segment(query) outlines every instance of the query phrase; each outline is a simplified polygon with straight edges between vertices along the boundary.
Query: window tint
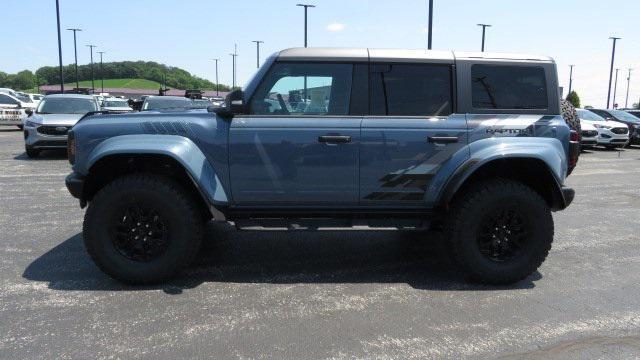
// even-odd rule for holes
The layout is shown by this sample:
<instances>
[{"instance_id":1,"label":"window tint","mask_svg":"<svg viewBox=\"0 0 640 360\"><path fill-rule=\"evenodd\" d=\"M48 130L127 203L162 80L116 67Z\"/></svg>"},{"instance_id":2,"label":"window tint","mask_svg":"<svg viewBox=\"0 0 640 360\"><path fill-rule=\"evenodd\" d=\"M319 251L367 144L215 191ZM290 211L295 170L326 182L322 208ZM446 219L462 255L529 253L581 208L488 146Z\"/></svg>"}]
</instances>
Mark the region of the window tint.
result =
<instances>
[{"instance_id":1,"label":"window tint","mask_svg":"<svg viewBox=\"0 0 640 360\"><path fill-rule=\"evenodd\" d=\"M371 114L377 115L435 116L433 115L446 116L453 112L451 77L451 68L447 65L389 64L376 64L372 66L371 80Z\"/></svg>"},{"instance_id":2,"label":"window tint","mask_svg":"<svg viewBox=\"0 0 640 360\"><path fill-rule=\"evenodd\" d=\"M526 66L472 65L472 103L474 108L485 109L546 109L548 105L546 81L543 67Z\"/></svg>"},{"instance_id":3,"label":"window tint","mask_svg":"<svg viewBox=\"0 0 640 360\"><path fill-rule=\"evenodd\" d=\"M17 101L8 96L1 94L0 95L0 104L11 105L17 105L18 103Z\"/></svg>"},{"instance_id":4,"label":"window tint","mask_svg":"<svg viewBox=\"0 0 640 360\"><path fill-rule=\"evenodd\" d=\"M251 114L266 115L347 115L349 111L349 106L352 77L352 64L334 64L320 63L316 64L282 63L276 63L267 75L255 93L250 104Z\"/></svg>"}]
</instances>

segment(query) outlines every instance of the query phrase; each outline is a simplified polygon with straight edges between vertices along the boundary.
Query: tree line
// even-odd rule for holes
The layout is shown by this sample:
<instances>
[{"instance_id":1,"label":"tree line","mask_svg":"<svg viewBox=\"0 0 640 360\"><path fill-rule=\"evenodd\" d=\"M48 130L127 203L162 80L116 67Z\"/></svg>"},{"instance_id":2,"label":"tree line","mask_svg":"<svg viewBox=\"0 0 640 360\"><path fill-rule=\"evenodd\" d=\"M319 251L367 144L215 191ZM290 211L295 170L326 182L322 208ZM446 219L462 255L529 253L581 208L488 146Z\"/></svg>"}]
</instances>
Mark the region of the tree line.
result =
<instances>
[{"instance_id":1,"label":"tree line","mask_svg":"<svg viewBox=\"0 0 640 360\"><path fill-rule=\"evenodd\" d=\"M165 85L170 88L181 89L196 89L211 90L215 89L215 84L208 80L193 75L182 69L148 61L124 61L103 63L103 72L104 79L137 78L155 81ZM24 70L14 74L10 74L0 71L0 87L7 87L19 90L25 90L34 88L40 85L52 85L59 84L59 68L55 66L45 66L40 68L34 73L28 70ZM63 66L63 77L65 83L75 83L75 66L72 64ZM91 80L91 65L78 65L78 81ZM94 79L100 79L100 64L94 64ZM219 89L223 91L228 91L230 87L226 85L220 84Z\"/></svg>"}]
</instances>

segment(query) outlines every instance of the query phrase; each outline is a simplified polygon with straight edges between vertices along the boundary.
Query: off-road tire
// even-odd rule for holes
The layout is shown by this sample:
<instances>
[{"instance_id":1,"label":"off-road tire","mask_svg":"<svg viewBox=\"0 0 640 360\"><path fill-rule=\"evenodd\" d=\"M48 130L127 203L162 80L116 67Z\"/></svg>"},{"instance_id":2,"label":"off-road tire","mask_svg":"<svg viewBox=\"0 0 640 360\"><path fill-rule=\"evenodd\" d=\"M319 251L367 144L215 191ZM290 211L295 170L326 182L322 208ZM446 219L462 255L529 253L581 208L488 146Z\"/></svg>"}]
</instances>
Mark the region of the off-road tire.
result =
<instances>
[{"instance_id":1,"label":"off-road tire","mask_svg":"<svg viewBox=\"0 0 640 360\"><path fill-rule=\"evenodd\" d=\"M201 244L205 223L199 211L198 204L191 194L170 178L153 174L130 174L117 179L109 183L96 194L90 203L85 215L83 227L84 242L87 252L101 270L110 276L125 283L138 284L158 283L176 274L193 260ZM167 235L163 250L150 260L135 260L124 255L116 245L116 236L113 230L125 210L138 206L150 209L166 222Z\"/></svg>"},{"instance_id":2,"label":"off-road tire","mask_svg":"<svg viewBox=\"0 0 640 360\"><path fill-rule=\"evenodd\" d=\"M484 283L498 285L510 284L521 280L529 276L542 264L551 248L554 232L553 218L546 202L538 193L522 183L505 179L497 179L479 183L466 190L454 200L445 225L445 235L448 240L449 251L454 261L472 280ZM503 209L512 210L522 215L523 223L529 234L521 249L513 258L500 262L489 258L481 252L479 243L480 231L488 222L487 217L494 211L504 211Z\"/></svg>"},{"instance_id":3,"label":"off-road tire","mask_svg":"<svg viewBox=\"0 0 640 360\"><path fill-rule=\"evenodd\" d=\"M40 150L29 147L25 147L25 152L29 158L34 158L39 156L40 152Z\"/></svg>"}]
</instances>

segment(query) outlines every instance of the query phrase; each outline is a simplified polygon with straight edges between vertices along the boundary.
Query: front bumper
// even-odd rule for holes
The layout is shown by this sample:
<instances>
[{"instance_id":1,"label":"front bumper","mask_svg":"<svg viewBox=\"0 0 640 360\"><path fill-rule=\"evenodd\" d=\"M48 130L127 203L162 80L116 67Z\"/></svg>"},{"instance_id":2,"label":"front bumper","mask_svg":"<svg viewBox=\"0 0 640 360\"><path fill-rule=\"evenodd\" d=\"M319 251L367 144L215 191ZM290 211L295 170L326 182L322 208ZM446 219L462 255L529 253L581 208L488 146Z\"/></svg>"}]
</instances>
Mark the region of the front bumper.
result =
<instances>
[{"instance_id":1,"label":"front bumper","mask_svg":"<svg viewBox=\"0 0 640 360\"><path fill-rule=\"evenodd\" d=\"M33 127L29 127L25 126L23 129L24 132L25 144L27 147L37 149L59 149L63 148L66 149L67 145L67 137L66 132L62 135L50 135L41 133L38 129L44 126ZM51 128L55 128L55 125L46 125L46 127ZM70 128L67 126L59 126L64 127Z\"/></svg>"},{"instance_id":2,"label":"front bumper","mask_svg":"<svg viewBox=\"0 0 640 360\"><path fill-rule=\"evenodd\" d=\"M597 145L597 138L585 138L583 137L580 142L580 144L584 146Z\"/></svg>"},{"instance_id":3,"label":"front bumper","mask_svg":"<svg viewBox=\"0 0 640 360\"><path fill-rule=\"evenodd\" d=\"M600 145L609 146L622 146L626 145L629 141L629 133L623 134L617 134L611 131L611 129L607 129L599 128L598 131L597 143Z\"/></svg>"},{"instance_id":4,"label":"front bumper","mask_svg":"<svg viewBox=\"0 0 640 360\"><path fill-rule=\"evenodd\" d=\"M563 186L561 190L563 198L564 198L564 205L563 209L569 206L572 202L575 196L575 190L572 188Z\"/></svg>"},{"instance_id":5,"label":"front bumper","mask_svg":"<svg viewBox=\"0 0 640 360\"><path fill-rule=\"evenodd\" d=\"M73 197L80 199L82 204L83 198L83 193L85 178L74 172L70 174L65 178L65 183L68 190Z\"/></svg>"}]
</instances>

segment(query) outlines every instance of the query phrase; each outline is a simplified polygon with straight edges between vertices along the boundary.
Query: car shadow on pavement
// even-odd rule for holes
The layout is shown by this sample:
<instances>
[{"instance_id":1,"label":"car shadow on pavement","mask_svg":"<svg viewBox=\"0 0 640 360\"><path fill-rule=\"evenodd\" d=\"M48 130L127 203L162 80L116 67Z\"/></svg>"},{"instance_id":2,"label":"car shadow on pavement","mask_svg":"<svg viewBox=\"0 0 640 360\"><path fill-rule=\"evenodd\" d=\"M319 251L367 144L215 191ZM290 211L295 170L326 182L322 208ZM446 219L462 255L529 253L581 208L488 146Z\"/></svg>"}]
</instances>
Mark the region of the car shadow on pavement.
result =
<instances>
[{"instance_id":1,"label":"car shadow on pavement","mask_svg":"<svg viewBox=\"0 0 640 360\"><path fill-rule=\"evenodd\" d=\"M389 231L294 231L290 232L274 231L239 231L227 224L209 223L206 240L199 258L178 276L161 285L151 286L128 286L108 277L96 267L85 252L81 233L73 236L35 260L24 270L23 277L29 280L47 282L50 288L60 290L118 291L163 290L168 294L179 294L186 289L194 288L205 282L294 284L303 283L405 283L417 289L457 291L472 291L534 288L534 281L542 277L538 272L520 282L510 286L487 286L467 281L448 259L441 236L434 233Z\"/></svg>"},{"instance_id":2,"label":"car shadow on pavement","mask_svg":"<svg viewBox=\"0 0 640 360\"><path fill-rule=\"evenodd\" d=\"M14 157L14 160L37 161L50 160L58 160L67 158L67 154L65 149L52 149L50 150L44 150L36 157L31 158L24 152Z\"/></svg>"}]
</instances>

